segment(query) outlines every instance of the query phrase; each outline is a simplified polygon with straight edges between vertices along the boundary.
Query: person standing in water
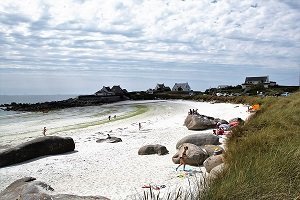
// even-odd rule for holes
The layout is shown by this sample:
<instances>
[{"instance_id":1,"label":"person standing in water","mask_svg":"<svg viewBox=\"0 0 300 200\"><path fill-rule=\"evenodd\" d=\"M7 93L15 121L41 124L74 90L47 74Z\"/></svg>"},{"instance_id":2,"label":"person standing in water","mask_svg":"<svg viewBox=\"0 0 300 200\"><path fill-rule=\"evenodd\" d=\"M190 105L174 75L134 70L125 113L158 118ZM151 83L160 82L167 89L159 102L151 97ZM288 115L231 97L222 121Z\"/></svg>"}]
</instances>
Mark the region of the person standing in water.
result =
<instances>
[{"instance_id":1,"label":"person standing in water","mask_svg":"<svg viewBox=\"0 0 300 200\"><path fill-rule=\"evenodd\" d=\"M46 132L47 130L45 126L43 129L43 135L46 136Z\"/></svg>"}]
</instances>

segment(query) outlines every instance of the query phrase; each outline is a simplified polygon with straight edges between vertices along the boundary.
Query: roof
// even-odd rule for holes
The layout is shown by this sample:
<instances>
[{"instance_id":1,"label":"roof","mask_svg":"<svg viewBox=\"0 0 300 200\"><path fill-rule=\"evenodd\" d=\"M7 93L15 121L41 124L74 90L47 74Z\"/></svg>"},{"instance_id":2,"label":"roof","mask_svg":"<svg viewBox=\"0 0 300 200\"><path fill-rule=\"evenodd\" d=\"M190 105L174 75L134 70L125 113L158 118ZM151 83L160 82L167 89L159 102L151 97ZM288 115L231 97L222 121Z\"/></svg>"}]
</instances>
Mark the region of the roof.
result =
<instances>
[{"instance_id":1,"label":"roof","mask_svg":"<svg viewBox=\"0 0 300 200\"><path fill-rule=\"evenodd\" d=\"M175 91L179 90L180 89L184 91L188 91L191 90L191 89L188 83L175 83L175 85L174 85L172 90Z\"/></svg>"},{"instance_id":2,"label":"roof","mask_svg":"<svg viewBox=\"0 0 300 200\"><path fill-rule=\"evenodd\" d=\"M180 87L185 86L189 86L189 84L187 83L175 83L174 88L176 86Z\"/></svg>"},{"instance_id":3,"label":"roof","mask_svg":"<svg viewBox=\"0 0 300 200\"><path fill-rule=\"evenodd\" d=\"M123 92L122 88L118 85L117 86L113 86L111 89L111 91L112 91L117 94L123 94Z\"/></svg>"},{"instance_id":4,"label":"roof","mask_svg":"<svg viewBox=\"0 0 300 200\"><path fill-rule=\"evenodd\" d=\"M164 88L164 86L165 88L164 83L160 84L156 84L158 85L155 87L160 88Z\"/></svg>"},{"instance_id":5,"label":"roof","mask_svg":"<svg viewBox=\"0 0 300 200\"><path fill-rule=\"evenodd\" d=\"M245 82L256 81L260 81L267 82L268 80L268 76L263 76L259 77L246 77Z\"/></svg>"}]
</instances>

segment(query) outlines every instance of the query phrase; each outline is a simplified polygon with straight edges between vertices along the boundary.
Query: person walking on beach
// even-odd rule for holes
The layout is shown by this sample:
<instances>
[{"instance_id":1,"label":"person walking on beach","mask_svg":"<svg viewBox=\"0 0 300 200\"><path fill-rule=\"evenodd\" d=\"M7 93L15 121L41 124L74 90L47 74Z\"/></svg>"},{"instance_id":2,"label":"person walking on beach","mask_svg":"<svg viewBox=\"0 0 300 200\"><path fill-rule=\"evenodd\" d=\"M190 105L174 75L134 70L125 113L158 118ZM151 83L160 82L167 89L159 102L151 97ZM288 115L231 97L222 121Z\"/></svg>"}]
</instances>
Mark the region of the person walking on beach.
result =
<instances>
[{"instance_id":1,"label":"person walking on beach","mask_svg":"<svg viewBox=\"0 0 300 200\"><path fill-rule=\"evenodd\" d=\"M179 167L183 165L183 169L185 172L186 160L187 156L186 153L188 149L187 145L186 147L185 145L184 150L180 158L180 163L178 167L176 168L176 172L177 171Z\"/></svg>"},{"instance_id":2,"label":"person walking on beach","mask_svg":"<svg viewBox=\"0 0 300 200\"><path fill-rule=\"evenodd\" d=\"M46 136L46 132L47 130L45 126L43 129L43 135Z\"/></svg>"},{"instance_id":3,"label":"person walking on beach","mask_svg":"<svg viewBox=\"0 0 300 200\"><path fill-rule=\"evenodd\" d=\"M109 116L108 119L111 120L111 116Z\"/></svg>"},{"instance_id":4,"label":"person walking on beach","mask_svg":"<svg viewBox=\"0 0 300 200\"><path fill-rule=\"evenodd\" d=\"M139 130L141 130L141 123L139 123Z\"/></svg>"}]
</instances>

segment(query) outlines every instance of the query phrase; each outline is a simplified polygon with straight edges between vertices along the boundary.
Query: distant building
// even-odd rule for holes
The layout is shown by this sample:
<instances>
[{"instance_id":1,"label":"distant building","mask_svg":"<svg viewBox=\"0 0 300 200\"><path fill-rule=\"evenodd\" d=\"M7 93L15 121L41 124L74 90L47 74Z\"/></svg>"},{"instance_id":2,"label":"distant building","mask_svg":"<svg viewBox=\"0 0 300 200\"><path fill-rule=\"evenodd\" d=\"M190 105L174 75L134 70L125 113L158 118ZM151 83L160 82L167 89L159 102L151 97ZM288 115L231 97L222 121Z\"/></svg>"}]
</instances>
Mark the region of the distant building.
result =
<instances>
[{"instance_id":1,"label":"distant building","mask_svg":"<svg viewBox=\"0 0 300 200\"><path fill-rule=\"evenodd\" d=\"M228 85L220 85L216 88L220 89L224 89L230 86Z\"/></svg>"},{"instance_id":2,"label":"distant building","mask_svg":"<svg viewBox=\"0 0 300 200\"><path fill-rule=\"evenodd\" d=\"M242 88L244 89L255 85L261 84L266 88L268 88L270 86L275 86L277 82L269 81L269 76L262 76L260 77L246 77L245 81L246 82L242 84Z\"/></svg>"},{"instance_id":3,"label":"distant building","mask_svg":"<svg viewBox=\"0 0 300 200\"><path fill-rule=\"evenodd\" d=\"M171 91L170 87L164 85L164 83L162 84L157 84L154 90L157 91Z\"/></svg>"},{"instance_id":4,"label":"distant building","mask_svg":"<svg viewBox=\"0 0 300 200\"><path fill-rule=\"evenodd\" d=\"M103 87L103 88L95 93L96 96L108 96L119 95L123 95L127 93L127 90L126 89L122 89L119 85L117 86L113 86L112 88L104 86Z\"/></svg>"},{"instance_id":5,"label":"distant building","mask_svg":"<svg viewBox=\"0 0 300 200\"><path fill-rule=\"evenodd\" d=\"M98 91L91 95L79 95L77 98L79 99L77 100L95 103L109 103L116 102L130 99L125 95L128 93L126 89L122 89L119 85L117 86L113 86L112 88L104 86L103 86L101 90Z\"/></svg>"},{"instance_id":6,"label":"distant building","mask_svg":"<svg viewBox=\"0 0 300 200\"><path fill-rule=\"evenodd\" d=\"M150 88L146 91L146 93L151 94L155 93L154 92L154 90Z\"/></svg>"},{"instance_id":7,"label":"distant building","mask_svg":"<svg viewBox=\"0 0 300 200\"><path fill-rule=\"evenodd\" d=\"M95 93L96 96L111 96L116 94L110 89L110 87L103 86L103 88Z\"/></svg>"},{"instance_id":8,"label":"distant building","mask_svg":"<svg viewBox=\"0 0 300 200\"><path fill-rule=\"evenodd\" d=\"M111 89L111 91L115 93L115 95L124 95L125 94L123 89L118 85L117 86L113 86Z\"/></svg>"},{"instance_id":9,"label":"distant building","mask_svg":"<svg viewBox=\"0 0 300 200\"><path fill-rule=\"evenodd\" d=\"M188 83L175 83L174 87L173 85L172 91L191 91L191 89Z\"/></svg>"}]
</instances>

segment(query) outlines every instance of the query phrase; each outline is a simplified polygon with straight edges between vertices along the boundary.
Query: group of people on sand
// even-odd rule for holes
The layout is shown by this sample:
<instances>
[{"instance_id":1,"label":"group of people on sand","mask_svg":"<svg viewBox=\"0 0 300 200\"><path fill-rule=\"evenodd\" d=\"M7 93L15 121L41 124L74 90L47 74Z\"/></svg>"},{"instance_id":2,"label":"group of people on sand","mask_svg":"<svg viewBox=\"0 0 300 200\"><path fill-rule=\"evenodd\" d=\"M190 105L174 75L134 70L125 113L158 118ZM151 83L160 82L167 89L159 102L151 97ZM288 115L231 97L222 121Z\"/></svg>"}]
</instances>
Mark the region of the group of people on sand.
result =
<instances>
[{"instance_id":1,"label":"group of people on sand","mask_svg":"<svg viewBox=\"0 0 300 200\"><path fill-rule=\"evenodd\" d=\"M198 114L198 109L190 109L188 113L188 115L198 115L199 113Z\"/></svg>"},{"instance_id":2,"label":"group of people on sand","mask_svg":"<svg viewBox=\"0 0 300 200\"><path fill-rule=\"evenodd\" d=\"M237 119L227 124L228 123L223 123L223 124L220 122L219 121L216 125L216 129L213 130L213 134L218 135L230 135L232 132L232 128L236 127L236 126L240 125L240 124L242 121L242 119L238 118Z\"/></svg>"}]
</instances>

